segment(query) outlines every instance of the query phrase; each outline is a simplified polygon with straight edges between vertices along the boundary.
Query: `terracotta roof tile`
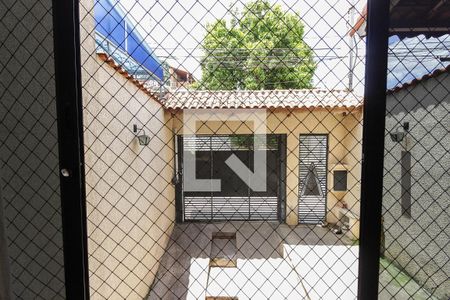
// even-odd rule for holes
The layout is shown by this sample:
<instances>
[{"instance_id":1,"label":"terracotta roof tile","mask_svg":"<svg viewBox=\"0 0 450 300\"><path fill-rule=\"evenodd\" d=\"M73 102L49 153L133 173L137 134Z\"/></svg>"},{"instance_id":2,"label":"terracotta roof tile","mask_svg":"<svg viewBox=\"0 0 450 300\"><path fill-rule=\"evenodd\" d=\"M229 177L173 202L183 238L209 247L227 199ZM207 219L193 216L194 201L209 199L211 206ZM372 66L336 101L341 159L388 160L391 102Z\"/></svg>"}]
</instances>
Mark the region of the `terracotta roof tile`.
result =
<instances>
[{"instance_id":1,"label":"terracotta roof tile","mask_svg":"<svg viewBox=\"0 0 450 300\"><path fill-rule=\"evenodd\" d=\"M362 97L357 96L352 92L341 90L304 89L298 90L267 90L245 91L179 91L172 93L168 93L162 101L163 105L169 109L199 109L222 108L315 108L319 107L326 108L348 108L357 107L362 105Z\"/></svg>"},{"instance_id":2,"label":"terracotta roof tile","mask_svg":"<svg viewBox=\"0 0 450 300\"><path fill-rule=\"evenodd\" d=\"M97 53L100 59L116 70L120 74L129 80L141 90L155 100L163 104L166 109L195 109L218 108L315 108L319 107L326 108L348 108L357 107L362 105L362 97L356 95L352 92L341 90L310 89L290 90L272 90L240 91L196 91L182 90L167 93L163 99L159 100L158 95L144 86L144 84L137 80L125 70L121 66L105 53Z\"/></svg>"},{"instance_id":3,"label":"terracotta roof tile","mask_svg":"<svg viewBox=\"0 0 450 300\"><path fill-rule=\"evenodd\" d=\"M107 64L111 67L115 69L117 72L130 81L137 87L151 98L156 101L160 103L159 98L157 94L146 87L145 86L142 82L136 79L124 69L112 58L105 53L97 53L98 57Z\"/></svg>"}]
</instances>

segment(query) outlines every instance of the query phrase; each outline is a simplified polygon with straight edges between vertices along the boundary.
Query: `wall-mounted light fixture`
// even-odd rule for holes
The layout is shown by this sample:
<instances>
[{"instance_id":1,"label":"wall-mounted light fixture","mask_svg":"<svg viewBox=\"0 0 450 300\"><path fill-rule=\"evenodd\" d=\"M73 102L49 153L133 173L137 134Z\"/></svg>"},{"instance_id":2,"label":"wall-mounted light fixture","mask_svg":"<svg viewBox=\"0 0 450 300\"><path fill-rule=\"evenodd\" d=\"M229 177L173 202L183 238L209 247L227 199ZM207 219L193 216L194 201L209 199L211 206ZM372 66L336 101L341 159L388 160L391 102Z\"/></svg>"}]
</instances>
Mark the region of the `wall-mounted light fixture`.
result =
<instances>
[{"instance_id":1,"label":"wall-mounted light fixture","mask_svg":"<svg viewBox=\"0 0 450 300\"><path fill-rule=\"evenodd\" d=\"M149 136L145 134L145 132L143 128L138 128L138 127L135 123L133 126L133 131L138 139L140 145L147 146L150 142L150 138ZM140 134L141 132L142 130L142 134Z\"/></svg>"},{"instance_id":2,"label":"wall-mounted light fixture","mask_svg":"<svg viewBox=\"0 0 450 300\"><path fill-rule=\"evenodd\" d=\"M395 142L401 142L404 138L409 130L409 122L404 122L403 125L399 126L395 132L391 132L390 135L392 141Z\"/></svg>"}]
</instances>

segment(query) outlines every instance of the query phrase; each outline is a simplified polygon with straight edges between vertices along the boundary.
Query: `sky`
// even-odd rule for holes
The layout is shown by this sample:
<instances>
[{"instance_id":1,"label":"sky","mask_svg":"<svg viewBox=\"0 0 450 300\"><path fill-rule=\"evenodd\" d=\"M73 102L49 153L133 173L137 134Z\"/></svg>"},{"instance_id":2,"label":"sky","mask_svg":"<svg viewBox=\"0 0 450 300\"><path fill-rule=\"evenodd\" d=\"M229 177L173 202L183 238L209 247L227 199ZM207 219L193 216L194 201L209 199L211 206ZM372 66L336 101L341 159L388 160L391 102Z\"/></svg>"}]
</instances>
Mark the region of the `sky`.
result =
<instances>
[{"instance_id":1,"label":"sky","mask_svg":"<svg viewBox=\"0 0 450 300\"><path fill-rule=\"evenodd\" d=\"M249 1L221 0L110 0L120 3L124 11L128 12L128 17L156 54L162 60L167 60L173 67L180 67L194 74L197 79L201 79L201 70L199 64L202 54L201 43L204 36L206 24L211 23L218 19L226 17L229 9L239 9ZM313 81L313 87L331 89L343 89L348 87L350 40L347 34L349 30L349 16L348 12L351 5L351 1L355 2L356 9L355 20L356 20L366 1L355 0L317 0L313 1L295 0L271 0L272 3L281 4L285 10L299 15L305 26L305 33L304 40L314 51L317 67ZM354 88L357 93L362 94L363 86L365 45L364 40L356 38L353 56L355 60L354 81Z\"/></svg>"},{"instance_id":2,"label":"sky","mask_svg":"<svg viewBox=\"0 0 450 300\"><path fill-rule=\"evenodd\" d=\"M440 57L449 57L450 51L450 35L444 35L438 38L432 38L426 39L424 35L412 38L408 38L403 40L397 40L389 45L388 60L388 69L387 88L392 88L403 83L409 82L414 79L430 73L437 69L446 67L450 62L441 62Z\"/></svg>"}]
</instances>

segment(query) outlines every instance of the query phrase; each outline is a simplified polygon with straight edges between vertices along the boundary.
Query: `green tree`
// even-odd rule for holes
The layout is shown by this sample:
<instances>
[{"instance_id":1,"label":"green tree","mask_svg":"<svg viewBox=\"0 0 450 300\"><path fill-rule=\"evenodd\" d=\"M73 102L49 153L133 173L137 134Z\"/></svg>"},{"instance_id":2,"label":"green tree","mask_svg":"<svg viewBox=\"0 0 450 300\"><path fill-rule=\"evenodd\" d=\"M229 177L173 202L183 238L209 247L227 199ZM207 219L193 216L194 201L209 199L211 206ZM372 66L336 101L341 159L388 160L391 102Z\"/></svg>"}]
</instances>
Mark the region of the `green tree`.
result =
<instances>
[{"instance_id":1,"label":"green tree","mask_svg":"<svg viewBox=\"0 0 450 300\"><path fill-rule=\"evenodd\" d=\"M316 66L313 60L311 48L303 41L304 29L303 23L297 14L283 11L281 5L273 5L267 0L257 0L247 4L241 12L236 10L229 11L229 18L220 19L211 24L207 24L207 32L202 45L205 54L201 61L202 75L201 87L213 90L222 90L245 89L251 90L270 89L295 89L312 87L312 79Z\"/></svg>"}]
</instances>

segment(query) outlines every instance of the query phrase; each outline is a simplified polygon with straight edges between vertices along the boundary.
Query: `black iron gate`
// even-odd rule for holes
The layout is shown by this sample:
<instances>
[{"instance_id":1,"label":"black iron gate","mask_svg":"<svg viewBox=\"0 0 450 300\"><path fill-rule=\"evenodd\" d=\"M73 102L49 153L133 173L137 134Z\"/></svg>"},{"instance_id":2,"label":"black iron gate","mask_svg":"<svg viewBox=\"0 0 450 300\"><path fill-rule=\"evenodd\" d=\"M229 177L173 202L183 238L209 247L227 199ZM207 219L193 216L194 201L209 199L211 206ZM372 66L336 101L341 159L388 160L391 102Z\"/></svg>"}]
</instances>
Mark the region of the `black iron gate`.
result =
<instances>
[{"instance_id":1,"label":"black iron gate","mask_svg":"<svg viewBox=\"0 0 450 300\"><path fill-rule=\"evenodd\" d=\"M204 221L251 220L284 221L283 213L285 205L285 170L283 170L286 155L285 136L272 134L265 137L267 144L264 148L255 149L254 144L255 135L216 135L178 136L179 152L178 151L179 180L177 189L180 189L177 210L182 212L183 217L182 221ZM231 155L236 155L249 169L254 170L254 151L266 151L266 173L264 174L267 187L265 191L253 191L243 179L233 172L226 162ZM185 191L183 187L183 155L187 151L195 155L196 175L197 179L221 179L221 191L207 191L201 192Z\"/></svg>"}]
</instances>

